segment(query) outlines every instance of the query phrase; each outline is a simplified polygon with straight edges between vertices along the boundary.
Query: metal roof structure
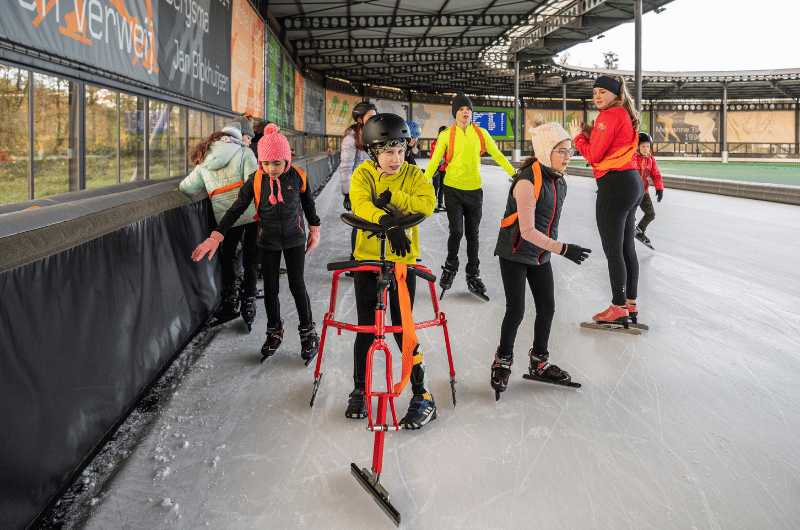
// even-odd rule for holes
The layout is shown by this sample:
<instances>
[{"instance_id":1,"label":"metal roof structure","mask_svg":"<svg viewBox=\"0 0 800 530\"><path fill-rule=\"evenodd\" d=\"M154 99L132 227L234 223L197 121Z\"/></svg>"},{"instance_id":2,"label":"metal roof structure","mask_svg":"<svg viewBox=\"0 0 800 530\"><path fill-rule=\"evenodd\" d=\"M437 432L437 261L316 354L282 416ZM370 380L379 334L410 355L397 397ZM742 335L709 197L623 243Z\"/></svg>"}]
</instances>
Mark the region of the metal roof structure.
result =
<instances>
[{"instance_id":1,"label":"metal roof structure","mask_svg":"<svg viewBox=\"0 0 800 530\"><path fill-rule=\"evenodd\" d=\"M519 61L521 78L520 97L536 97L551 90L552 58L560 52L591 39L614 27L634 19L634 2L629 0L402 0L256 0L256 6L297 64L312 77L345 80L357 86L380 86L432 94L463 92L474 94L513 95L514 63ZM661 8L672 0L642 0L643 13Z\"/></svg>"}]
</instances>

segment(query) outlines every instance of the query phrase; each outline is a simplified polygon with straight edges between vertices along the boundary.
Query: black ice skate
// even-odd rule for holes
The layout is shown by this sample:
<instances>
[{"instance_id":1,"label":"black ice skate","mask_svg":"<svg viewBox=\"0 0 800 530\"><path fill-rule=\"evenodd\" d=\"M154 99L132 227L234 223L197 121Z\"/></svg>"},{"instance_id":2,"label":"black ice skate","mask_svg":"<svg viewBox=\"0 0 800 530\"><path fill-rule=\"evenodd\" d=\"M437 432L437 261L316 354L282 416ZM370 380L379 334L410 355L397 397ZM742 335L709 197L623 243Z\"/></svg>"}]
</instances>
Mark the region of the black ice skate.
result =
<instances>
[{"instance_id":1,"label":"black ice skate","mask_svg":"<svg viewBox=\"0 0 800 530\"><path fill-rule=\"evenodd\" d=\"M513 363L512 359L505 359L499 356L499 347L497 352L496 352L494 361L491 367L491 385L495 392L496 400L499 400L500 394L506 390Z\"/></svg>"},{"instance_id":2,"label":"black ice skate","mask_svg":"<svg viewBox=\"0 0 800 530\"><path fill-rule=\"evenodd\" d=\"M225 323L235 319L240 316L239 308L240 302L238 286L234 285L229 287L225 287L222 292L223 301L219 310L214 315L212 320L209 324L210 327L214 327Z\"/></svg>"},{"instance_id":3,"label":"black ice skate","mask_svg":"<svg viewBox=\"0 0 800 530\"><path fill-rule=\"evenodd\" d=\"M442 290L440 297L440 301L443 298L445 291L451 288L454 279L458 270L458 264L454 265L450 262L446 261L444 266L442 266L442 272L439 283Z\"/></svg>"},{"instance_id":4,"label":"black ice skate","mask_svg":"<svg viewBox=\"0 0 800 530\"><path fill-rule=\"evenodd\" d=\"M367 409L366 398L363 390L355 389L349 394L349 402L345 414L345 418L356 419L363 419L367 417Z\"/></svg>"},{"instance_id":5,"label":"black ice skate","mask_svg":"<svg viewBox=\"0 0 800 530\"><path fill-rule=\"evenodd\" d=\"M649 330L649 326L645 324L638 323L638 309L636 304L625 304L628 311L630 321L629 326L633 328L644 330Z\"/></svg>"},{"instance_id":6,"label":"black ice skate","mask_svg":"<svg viewBox=\"0 0 800 530\"><path fill-rule=\"evenodd\" d=\"M283 320L281 320L277 328L267 328L267 338L262 346L261 351L262 358L261 361L262 363L268 358L272 356L278 348L282 342L283 332Z\"/></svg>"},{"instance_id":7,"label":"black ice skate","mask_svg":"<svg viewBox=\"0 0 800 530\"><path fill-rule=\"evenodd\" d=\"M467 274L466 278L468 289L471 293L477 296L485 301L489 301L489 297L485 294L486 292L486 288L479 275L478 274L472 275Z\"/></svg>"},{"instance_id":8,"label":"black ice skate","mask_svg":"<svg viewBox=\"0 0 800 530\"><path fill-rule=\"evenodd\" d=\"M646 236L644 231L637 226L636 228L635 237L636 239L653 250L655 249L651 244L650 239Z\"/></svg>"},{"instance_id":9,"label":"black ice skate","mask_svg":"<svg viewBox=\"0 0 800 530\"><path fill-rule=\"evenodd\" d=\"M532 350L529 351L530 361L528 374L523 374L523 378L563 386L580 388L582 384L573 382L568 372L561 370L558 366L547 363L547 356L543 357L535 355Z\"/></svg>"},{"instance_id":10,"label":"black ice skate","mask_svg":"<svg viewBox=\"0 0 800 530\"><path fill-rule=\"evenodd\" d=\"M301 357L305 362L305 366L308 366L311 361L316 357L318 353L320 340L315 328L315 323L312 322L308 328L302 328L299 330L301 343Z\"/></svg>"},{"instance_id":11,"label":"black ice skate","mask_svg":"<svg viewBox=\"0 0 800 530\"><path fill-rule=\"evenodd\" d=\"M427 399L422 395L414 394L411 399L407 413L399 422L400 427L404 429L414 430L419 429L429 422L437 418L436 406L433 398Z\"/></svg>"},{"instance_id":12,"label":"black ice skate","mask_svg":"<svg viewBox=\"0 0 800 530\"><path fill-rule=\"evenodd\" d=\"M243 297L241 303L240 309L241 315L247 327L249 333L252 329L252 325L255 319L257 311L256 297L255 294Z\"/></svg>"}]
</instances>

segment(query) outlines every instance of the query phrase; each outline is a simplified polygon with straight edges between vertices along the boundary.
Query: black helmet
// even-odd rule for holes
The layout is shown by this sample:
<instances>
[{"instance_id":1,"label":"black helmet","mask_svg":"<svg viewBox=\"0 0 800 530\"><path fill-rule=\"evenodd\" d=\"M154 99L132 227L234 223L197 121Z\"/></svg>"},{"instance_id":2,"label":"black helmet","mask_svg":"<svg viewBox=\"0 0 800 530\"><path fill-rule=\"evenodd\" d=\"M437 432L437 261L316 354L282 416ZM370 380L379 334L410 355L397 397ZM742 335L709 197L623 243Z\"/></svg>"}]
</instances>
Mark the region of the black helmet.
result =
<instances>
[{"instance_id":1,"label":"black helmet","mask_svg":"<svg viewBox=\"0 0 800 530\"><path fill-rule=\"evenodd\" d=\"M406 147L411 135L409 127L404 119L396 114L386 113L379 113L367 120L362 129L361 138L365 149L373 161L377 164L378 155L387 147L391 147L393 143Z\"/></svg>"},{"instance_id":2,"label":"black helmet","mask_svg":"<svg viewBox=\"0 0 800 530\"><path fill-rule=\"evenodd\" d=\"M377 111L377 107L372 103L363 101L356 104L353 108L352 113L352 117L354 121L358 121L358 118L364 116L371 110Z\"/></svg>"},{"instance_id":3,"label":"black helmet","mask_svg":"<svg viewBox=\"0 0 800 530\"><path fill-rule=\"evenodd\" d=\"M644 132L640 132L638 136L639 140L639 144L645 143L646 142L651 144L652 145L653 143L652 138L649 134Z\"/></svg>"}]
</instances>

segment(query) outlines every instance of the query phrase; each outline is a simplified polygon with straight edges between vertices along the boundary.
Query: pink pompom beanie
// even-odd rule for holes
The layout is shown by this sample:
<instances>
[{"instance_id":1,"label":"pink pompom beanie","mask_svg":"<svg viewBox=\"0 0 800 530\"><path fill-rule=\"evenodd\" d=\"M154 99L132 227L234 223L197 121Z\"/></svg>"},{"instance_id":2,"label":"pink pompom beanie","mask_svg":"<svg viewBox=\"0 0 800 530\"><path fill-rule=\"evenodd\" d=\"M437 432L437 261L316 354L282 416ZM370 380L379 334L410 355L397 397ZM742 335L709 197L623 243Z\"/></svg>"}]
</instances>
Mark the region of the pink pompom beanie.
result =
<instances>
[{"instance_id":1,"label":"pink pompom beanie","mask_svg":"<svg viewBox=\"0 0 800 530\"><path fill-rule=\"evenodd\" d=\"M277 160L286 160L287 164L286 170L288 171L291 161L291 150L287 138L283 135L279 133L279 129L277 125L271 123L264 128L263 136L258 143L258 157L259 161Z\"/></svg>"}]
</instances>

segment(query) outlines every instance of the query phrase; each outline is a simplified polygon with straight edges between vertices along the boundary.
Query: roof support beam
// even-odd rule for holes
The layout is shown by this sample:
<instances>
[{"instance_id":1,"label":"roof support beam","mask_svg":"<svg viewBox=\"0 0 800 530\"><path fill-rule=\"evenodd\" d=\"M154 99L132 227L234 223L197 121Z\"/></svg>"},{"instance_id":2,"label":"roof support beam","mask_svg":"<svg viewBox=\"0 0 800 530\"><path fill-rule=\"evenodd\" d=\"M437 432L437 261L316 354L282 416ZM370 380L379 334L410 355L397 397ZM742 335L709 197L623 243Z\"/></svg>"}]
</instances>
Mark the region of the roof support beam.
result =
<instances>
[{"instance_id":1,"label":"roof support beam","mask_svg":"<svg viewBox=\"0 0 800 530\"><path fill-rule=\"evenodd\" d=\"M429 48L446 47L451 48L478 47L482 48L492 45L510 45L510 40L502 37L498 38L489 36L466 36L462 37L429 37L424 39L411 37L385 38L320 39L318 40L298 39L290 41L293 47L299 50L345 50L353 48L391 49L396 48Z\"/></svg>"},{"instance_id":2,"label":"roof support beam","mask_svg":"<svg viewBox=\"0 0 800 530\"><path fill-rule=\"evenodd\" d=\"M451 27L493 27L514 26L526 23L527 15L521 14L489 15L472 15L442 14L440 15L392 15L382 16L378 15L346 16L298 16L282 17L277 19L282 28L288 31L307 29L343 29L358 30L380 28L391 28L395 29L410 28Z\"/></svg>"}]
</instances>

